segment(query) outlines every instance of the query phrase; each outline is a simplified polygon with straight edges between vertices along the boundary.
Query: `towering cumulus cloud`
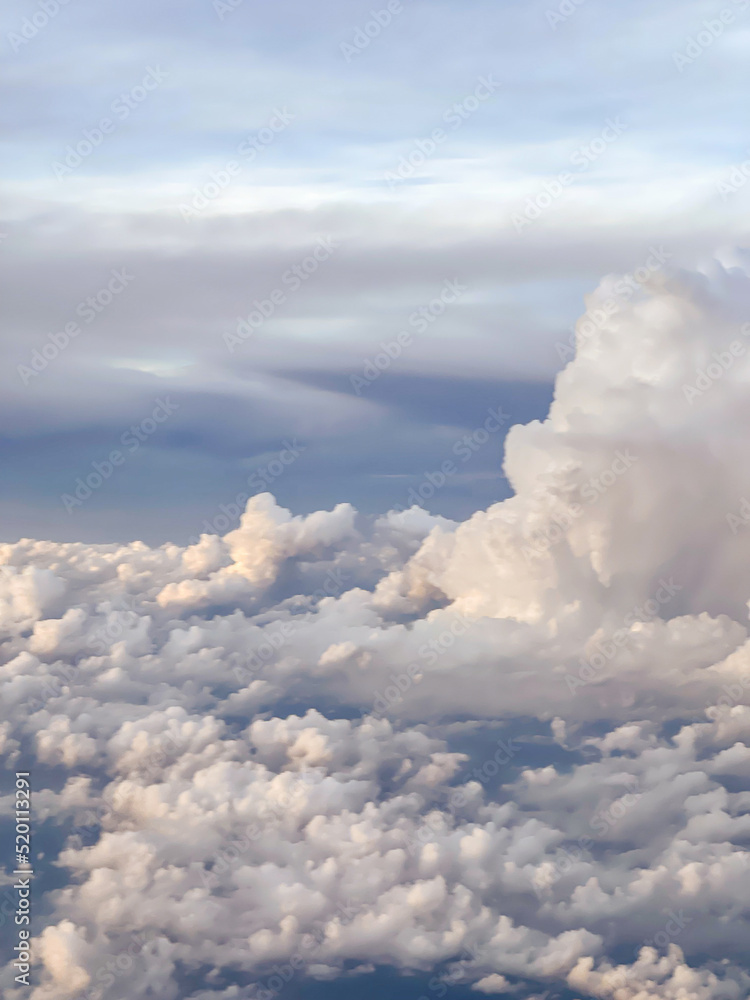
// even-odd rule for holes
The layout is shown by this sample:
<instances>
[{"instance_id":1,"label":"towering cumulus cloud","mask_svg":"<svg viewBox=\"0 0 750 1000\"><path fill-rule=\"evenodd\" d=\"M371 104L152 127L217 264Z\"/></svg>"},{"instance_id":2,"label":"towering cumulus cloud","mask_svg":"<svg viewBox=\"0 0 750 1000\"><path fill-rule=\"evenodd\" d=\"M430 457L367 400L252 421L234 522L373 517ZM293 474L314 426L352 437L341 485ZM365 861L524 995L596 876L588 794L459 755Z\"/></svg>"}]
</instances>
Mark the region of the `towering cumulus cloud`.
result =
<instances>
[{"instance_id":1,"label":"towering cumulus cloud","mask_svg":"<svg viewBox=\"0 0 750 1000\"><path fill-rule=\"evenodd\" d=\"M610 277L588 300L574 359L559 376L548 419L511 429L504 466L515 496L458 524L417 509L367 520L345 504L300 518L280 508L268 493L252 498L237 530L187 546L57 544L27 539L0 546L3 629L0 744L10 762L36 774L35 817L54 885L39 903L33 950L37 985L29 992L5 972L6 997L237 1000L281 996L293 985L388 970L423 984L422 996L436 1000L460 984L485 995L621 1000L743 1000L750 990L748 898L750 894L750 647L746 637L750 588L750 279L742 267L714 264L702 272L656 276L628 301L617 302Z\"/></svg>"}]
</instances>

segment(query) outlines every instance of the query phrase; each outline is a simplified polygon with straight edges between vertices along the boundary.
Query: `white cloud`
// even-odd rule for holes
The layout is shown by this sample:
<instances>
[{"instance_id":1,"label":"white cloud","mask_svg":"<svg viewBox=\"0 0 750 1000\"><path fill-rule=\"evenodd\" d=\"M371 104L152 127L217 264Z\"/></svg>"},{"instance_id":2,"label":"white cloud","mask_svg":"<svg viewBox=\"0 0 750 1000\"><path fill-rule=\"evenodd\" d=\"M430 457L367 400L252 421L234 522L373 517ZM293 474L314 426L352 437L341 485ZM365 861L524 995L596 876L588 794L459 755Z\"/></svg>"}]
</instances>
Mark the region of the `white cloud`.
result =
<instances>
[{"instance_id":1,"label":"white cloud","mask_svg":"<svg viewBox=\"0 0 750 1000\"><path fill-rule=\"evenodd\" d=\"M0 679L3 741L16 762L23 744L36 763L74 771L60 792L40 791L40 807L67 840L59 860L72 878L48 897L49 918L35 945L43 973L31 1000L68 1000L117 955L128 955L128 974L113 978L112 997L176 996L179 969L218 971L194 997L240 997L228 980L239 974L263 984L279 963L298 975L337 976L347 963L426 971L447 962L451 979L486 993L562 987L610 1000L741 1000L750 985L745 955L750 793L741 787L749 772L750 654L747 631L749 527L728 522L750 492L746 351L692 402L683 389L737 338L750 310L750 279L740 269L715 269L655 281L579 342L578 356L560 376L549 419L511 431L505 467L517 495L459 525L417 510L366 521L348 505L295 518L266 494L251 499L238 529L190 547L60 544L28 540L0 546L3 623L7 630ZM549 760L529 765L515 739L486 748L498 721L536 719ZM81 831L88 813L101 822L93 843ZM488 755L479 769L458 736ZM588 308L609 294L606 281Z\"/></svg>"}]
</instances>

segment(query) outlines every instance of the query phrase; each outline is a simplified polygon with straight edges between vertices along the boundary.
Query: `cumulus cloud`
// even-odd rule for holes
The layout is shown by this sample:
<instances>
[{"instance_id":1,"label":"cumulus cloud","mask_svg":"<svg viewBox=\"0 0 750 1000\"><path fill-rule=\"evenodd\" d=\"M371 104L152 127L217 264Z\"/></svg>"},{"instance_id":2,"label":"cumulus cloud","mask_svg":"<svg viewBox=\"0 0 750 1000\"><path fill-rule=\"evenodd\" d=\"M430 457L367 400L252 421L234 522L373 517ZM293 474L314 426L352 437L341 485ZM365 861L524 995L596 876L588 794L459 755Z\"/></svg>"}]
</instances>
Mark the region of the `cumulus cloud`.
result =
<instances>
[{"instance_id":1,"label":"cumulus cloud","mask_svg":"<svg viewBox=\"0 0 750 1000\"><path fill-rule=\"evenodd\" d=\"M38 791L38 815L58 828L64 887L49 892L34 944L38 976L31 1000L112 997L246 998L277 995L287 976L327 979L384 965L430 974L485 994L538 995L552 988L607 1000L741 1000L750 988L746 954L750 821L750 646L747 625L750 590L750 469L747 465L750 281L745 269L714 264L701 272L657 276L615 314L605 315L612 278L587 300L587 316L601 309L605 321L579 324L576 357L559 376L549 418L510 431L504 465L515 495L459 524L416 509L367 519L349 505L296 517L266 493L251 499L237 529L187 546L59 544L27 539L0 546L2 746L11 764L56 777ZM5 994L20 996L6 973Z\"/></svg>"}]
</instances>

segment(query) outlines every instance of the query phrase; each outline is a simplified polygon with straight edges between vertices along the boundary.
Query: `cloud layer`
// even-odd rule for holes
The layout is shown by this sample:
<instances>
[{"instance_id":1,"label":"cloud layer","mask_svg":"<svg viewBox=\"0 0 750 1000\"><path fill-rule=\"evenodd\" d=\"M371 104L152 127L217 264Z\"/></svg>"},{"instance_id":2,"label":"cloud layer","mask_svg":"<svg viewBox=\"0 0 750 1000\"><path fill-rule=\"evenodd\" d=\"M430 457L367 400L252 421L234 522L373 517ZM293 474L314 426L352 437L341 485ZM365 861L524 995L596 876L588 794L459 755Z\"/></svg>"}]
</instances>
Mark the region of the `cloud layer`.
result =
<instances>
[{"instance_id":1,"label":"cloud layer","mask_svg":"<svg viewBox=\"0 0 750 1000\"><path fill-rule=\"evenodd\" d=\"M601 282L578 326L576 358L559 374L548 419L512 427L504 466L515 495L459 523L413 508L365 518L349 504L296 517L265 492L249 500L238 527L186 547L22 541L0 546L2 748L12 764L37 774L36 813L58 836L54 860L66 882L47 894L34 945L40 972L31 1000L159 997L229 1000L282 995L285 979L328 979L383 967L434 975L434 983L470 984L479 994L530 997L548 989L607 1000L741 1000L750 988L747 959L750 811L750 646L748 642L750 470L747 464L750 284L747 268L713 263L701 271L653 274L613 310L614 276ZM20 998L6 971L5 994Z\"/></svg>"},{"instance_id":2,"label":"cloud layer","mask_svg":"<svg viewBox=\"0 0 750 1000\"><path fill-rule=\"evenodd\" d=\"M3 135L4 203L0 220L0 294L13 321L0 336L0 521L3 541L29 534L57 540L184 542L295 434L308 448L303 459L269 487L284 506L305 513L346 500L371 515L391 508L455 438L478 425L487 406L503 405L519 424L547 413L549 384L561 363L555 342L568 339L582 296L605 271L635 272L656 250L689 267L724 241L744 241L748 192L745 81L749 0L682 2L529 0L410 0L372 21L389 3L287 0L281 8L196 0L160 9L140 0L121 8L90 1L32 0L0 17L8 71ZM59 499L169 392L181 406L174 419L78 511L70 515ZM349 383L449 280L469 289L359 398ZM483 452L435 498L433 509L458 520L506 496L495 453ZM239 322L280 292L255 334L230 354L226 345ZM339 244L314 273L294 273L324 239ZM508 382L531 381L534 406L514 405ZM107 285L123 269L134 278L109 302ZM61 350L66 327L77 322L82 330Z\"/></svg>"}]
</instances>

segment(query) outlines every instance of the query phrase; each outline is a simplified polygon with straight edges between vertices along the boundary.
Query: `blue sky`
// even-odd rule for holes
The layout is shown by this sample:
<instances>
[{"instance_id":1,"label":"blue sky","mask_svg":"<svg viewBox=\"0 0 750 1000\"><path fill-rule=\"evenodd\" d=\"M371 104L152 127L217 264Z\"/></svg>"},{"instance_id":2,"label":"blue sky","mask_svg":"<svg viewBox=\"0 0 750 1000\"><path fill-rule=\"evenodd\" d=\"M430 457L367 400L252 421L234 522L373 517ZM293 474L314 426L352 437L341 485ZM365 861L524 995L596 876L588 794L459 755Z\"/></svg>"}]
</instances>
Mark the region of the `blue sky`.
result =
<instances>
[{"instance_id":1,"label":"blue sky","mask_svg":"<svg viewBox=\"0 0 750 1000\"><path fill-rule=\"evenodd\" d=\"M694 265L727 243L743 243L747 192L721 196L716 186L748 155L745 79L750 4L740 3L513 3L465 2L393 4L391 21L380 29L370 14L387 6L336 2L265 5L243 0L230 12L208 1L125 5L70 0L45 21L34 2L4 11L0 33L6 52L3 146L5 205L0 246L6 315L2 346L2 538L35 535L58 539L184 541L246 489L248 477L271 464L294 438L305 447L269 488L299 513L349 499L367 513L403 503L464 437L482 427L490 407L503 407L517 423L545 416L561 357L555 347L586 308L584 297L609 272L631 273L658 247L677 265ZM459 518L505 495L501 434L492 436L425 502L437 513ZM139 426L166 395L177 407L81 506L68 511L60 498L104 461L131 426ZM416 333L408 347L358 396L351 380L406 328ZM247 341L230 353L224 335L275 291L284 297ZM418 334L409 317L437 299L446 281L459 281L467 290ZM76 321L81 329L39 371L23 376L36 352ZM335 241L334 250L305 274L304 265L321 239ZM123 290L107 296L113 270L133 275ZM538 217L518 228L529 199L541 202ZM386 179L408 158L416 166L395 183ZM20 43L25 17L43 26ZM101 306L88 323L85 301L93 295ZM353 55L351 47L368 29L372 40ZM298 289L283 275L304 268ZM206 198L192 214L197 191Z\"/></svg>"}]
</instances>

